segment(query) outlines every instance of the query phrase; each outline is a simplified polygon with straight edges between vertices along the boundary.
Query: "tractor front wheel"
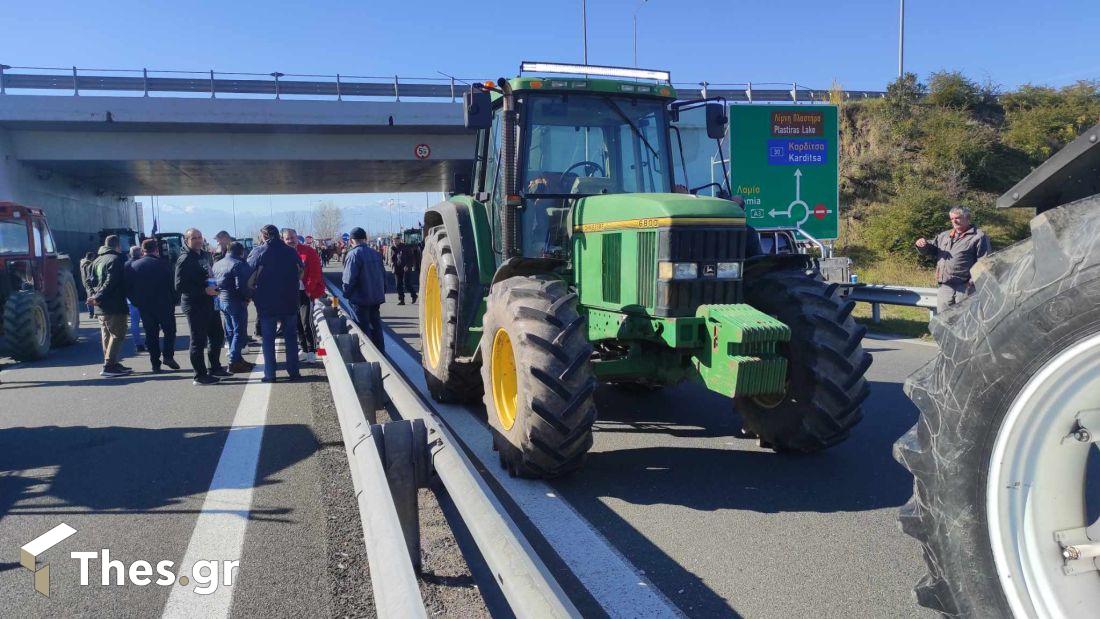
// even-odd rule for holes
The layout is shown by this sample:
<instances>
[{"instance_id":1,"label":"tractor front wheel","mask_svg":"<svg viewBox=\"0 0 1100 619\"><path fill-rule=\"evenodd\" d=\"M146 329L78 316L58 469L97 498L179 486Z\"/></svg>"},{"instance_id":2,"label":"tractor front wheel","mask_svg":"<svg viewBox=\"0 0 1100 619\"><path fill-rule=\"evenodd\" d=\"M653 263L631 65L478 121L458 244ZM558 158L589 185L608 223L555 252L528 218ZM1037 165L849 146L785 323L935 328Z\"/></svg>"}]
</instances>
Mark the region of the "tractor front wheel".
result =
<instances>
[{"instance_id":1,"label":"tractor front wheel","mask_svg":"<svg viewBox=\"0 0 1100 619\"><path fill-rule=\"evenodd\" d=\"M51 322L52 344L59 347L74 344L77 340L80 315L76 285L72 274L66 267L58 272L58 287L57 294L48 300L48 306Z\"/></svg>"},{"instance_id":2,"label":"tractor front wheel","mask_svg":"<svg viewBox=\"0 0 1100 619\"><path fill-rule=\"evenodd\" d=\"M545 478L557 477L579 468L592 443L592 426L596 418L596 409L593 399L596 383L590 361L592 349L586 337L585 319L577 313L577 298L560 279L546 275L512 277L494 285L488 298L481 344L482 370L487 416L502 463L512 475Z\"/></svg>"},{"instance_id":3,"label":"tractor front wheel","mask_svg":"<svg viewBox=\"0 0 1100 619\"><path fill-rule=\"evenodd\" d=\"M735 407L742 417L744 434L757 436L763 445L782 451L810 453L838 444L847 438L850 431L862 418L861 403L870 393L863 376L871 364L871 356L863 351L861 343L865 328L856 324L851 316L853 302L843 300L836 291L837 287L811 277L801 270L778 270L747 278L745 284L746 302L781 321L791 329L791 342L780 344L779 351L788 361L788 378L786 391L782 394L735 398Z\"/></svg>"},{"instance_id":4,"label":"tractor front wheel","mask_svg":"<svg viewBox=\"0 0 1100 619\"><path fill-rule=\"evenodd\" d=\"M50 318L46 301L41 294L33 290L22 290L12 294L5 303L3 317L4 333L8 348L15 359L22 361L31 361L44 358L49 351L51 340Z\"/></svg>"},{"instance_id":5,"label":"tractor front wheel","mask_svg":"<svg viewBox=\"0 0 1100 619\"><path fill-rule=\"evenodd\" d=\"M457 269L449 237L442 225L429 230L423 253L420 274L420 289L419 317L422 346L422 364L429 392L437 402L474 402L481 396L482 390L477 363L459 359L457 313L461 298Z\"/></svg>"}]
</instances>

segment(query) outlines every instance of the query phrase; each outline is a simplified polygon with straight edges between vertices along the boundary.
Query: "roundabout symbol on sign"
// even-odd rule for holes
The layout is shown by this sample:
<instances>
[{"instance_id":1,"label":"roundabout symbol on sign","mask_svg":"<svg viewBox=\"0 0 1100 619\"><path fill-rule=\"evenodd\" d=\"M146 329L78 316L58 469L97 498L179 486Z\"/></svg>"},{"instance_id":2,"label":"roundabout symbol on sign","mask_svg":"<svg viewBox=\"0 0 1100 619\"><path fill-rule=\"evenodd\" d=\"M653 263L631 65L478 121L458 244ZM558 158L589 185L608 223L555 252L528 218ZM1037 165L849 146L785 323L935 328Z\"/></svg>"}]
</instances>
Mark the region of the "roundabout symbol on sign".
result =
<instances>
[{"instance_id":1,"label":"roundabout symbol on sign","mask_svg":"<svg viewBox=\"0 0 1100 619\"><path fill-rule=\"evenodd\" d=\"M424 143L416 145L414 149L414 154L416 158L421 160L429 158L431 153L431 149L429 145Z\"/></svg>"},{"instance_id":2,"label":"roundabout symbol on sign","mask_svg":"<svg viewBox=\"0 0 1100 619\"><path fill-rule=\"evenodd\" d=\"M801 170L796 168L794 173L795 181L795 198L788 206L785 210L777 210L773 208L769 212L769 216L783 215L791 220L795 218L793 212L796 207L801 207L803 210L803 216L795 223L796 227L801 227L809 218L812 214L816 219L822 220L831 212L822 202L812 208L804 201L801 198L801 179L802 175Z\"/></svg>"}]
</instances>

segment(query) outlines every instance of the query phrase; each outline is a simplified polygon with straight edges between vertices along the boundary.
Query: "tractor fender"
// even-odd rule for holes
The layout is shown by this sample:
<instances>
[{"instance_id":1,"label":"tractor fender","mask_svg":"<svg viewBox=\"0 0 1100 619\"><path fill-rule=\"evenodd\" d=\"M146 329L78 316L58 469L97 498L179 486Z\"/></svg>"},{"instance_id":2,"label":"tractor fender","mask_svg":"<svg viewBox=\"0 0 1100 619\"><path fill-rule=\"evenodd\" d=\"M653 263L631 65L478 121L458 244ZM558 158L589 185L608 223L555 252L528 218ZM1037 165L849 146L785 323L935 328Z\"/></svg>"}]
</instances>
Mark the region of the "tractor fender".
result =
<instances>
[{"instance_id":1,"label":"tractor fender","mask_svg":"<svg viewBox=\"0 0 1100 619\"><path fill-rule=\"evenodd\" d=\"M505 261L495 273L490 286L494 286L499 282L511 277L541 274L554 273L566 266L567 262L559 259L547 258L514 257Z\"/></svg>"},{"instance_id":2,"label":"tractor fender","mask_svg":"<svg viewBox=\"0 0 1100 619\"><path fill-rule=\"evenodd\" d=\"M488 285L482 285L482 276L483 266L479 264L477 246L475 240L476 230L470 205L450 201L446 201L432 207L424 213L424 230L427 231L438 226L443 226L449 238L453 257L455 262L461 295L461 300L457 308L457 333L467 333L475 324L480 303L488 293ZM491 272L491 265L484 265Z\"/></svg>"}]
</instances>

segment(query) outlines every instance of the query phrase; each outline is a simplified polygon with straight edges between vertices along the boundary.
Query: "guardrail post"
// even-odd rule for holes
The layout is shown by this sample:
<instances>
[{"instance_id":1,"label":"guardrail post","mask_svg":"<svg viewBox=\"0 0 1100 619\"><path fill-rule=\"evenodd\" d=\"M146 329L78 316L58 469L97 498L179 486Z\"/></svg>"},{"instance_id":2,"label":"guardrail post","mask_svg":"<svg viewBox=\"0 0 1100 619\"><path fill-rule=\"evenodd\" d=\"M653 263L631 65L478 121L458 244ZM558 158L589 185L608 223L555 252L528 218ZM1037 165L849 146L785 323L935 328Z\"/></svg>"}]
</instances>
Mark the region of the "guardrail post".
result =
<instances>
[{"instance_id":1,"label":"guardrail post","mask_svg":"<svg viewBox=\"0 0 1100 619\"><path fill-rule=\"evenodd\" d=\"M280 83L279 81L280 77L286 75L277 71L270 74L274 79L275 83L275 99L278 100L280 99Z\"/></svg>"},{"instance_id":2,"label":"guardrail post","mask_svg":"<svg viewBox=\"0 0 1100 619\"><path fill-rule=\"evenodd\" d=\"M11 66L3 64L0 64L0 95L6 94L5 88L5 84L4 71L11 68Z\"/></svg>"},{"instance_id":3,"label":"guardrail post","mask_svg":"<svg viewBox=\"0 0 1100 619\"><path fill-rule=\"evenodd\" d=\"M77 67L73 65L72 70L74 96L79 96L78 79L78 74Z\"/></svg>"},{"instance_id":4,"label":"guardrail post","mask_svg":"<svg viewBox=\"0 0 1100 619\"><path fill-rule=\"evenodd\" d=\"M382 457L383 464L414 571L419 574L422 570L420 546L420 529L418 507L418 488L427 487L431 472L426 425L422 419L413 419L390 422L382 425L371 425L371 434Z\"/></svg>"},{"instance_id":5,"label":"guardrail post","mask_svg":"<svg viewBox=\"0 0 1100 619\"><path fill-rule=\"evenodd\" d=\"M376 362L364 362L351 362L346 364L365 416L370 424L377 424L377 410L385 405L384 391L382 385L380 365Z\"/></svg>"},{"instance_id":6,"label":"guardrail post","mask_svg":"<svg viewBox=\"0 0 1100 619\"><path fill-rule=\"evenodd\" d=\"M348 333L348 322L346 317L342 316L337 316L335 317L326 317L326 322L330 331L334 336Z\"/></svg>"},{"instance_id":7,"label":"guardrail post","mask_svg":"<svg viewBox=\"0 0 1100 619\"><path fill-rule=\"evenodd\" d=\"M359 339L357 334L353 333L347 333L343 334L333 334L334 343L342 358L346 363L353 362L360 362L364 360L361 352L359 348Z\"/></svg>"},{"instance_id":8,"label":"guardrail post","mask_svg":"<svg viewBox=\"0 0 1100 619\"><path fill-rule=\"evenodd\" d=\"M873 322L877 324L881 321L881 311L879 303L872 303L872 318Z\"/></svg>"},{"instance_id":9,"label":"guardrail post","mask_svg":"<svg viewBox=\"0 0 1100 619\"><path fill-rule=\"evenodd\" d=\"M143 68L143 96L148 98L149 94L148 73L147 68Z\"/></svg>"},{"instance_id":10,"label":"guardrail post","mask_svg":"<svg viewBox=\"0 0 1100 619\"><path fill-rule=\"evenodd\" d=\"M336 76L336 80L337 100L342 102L342 94L341 77L339 73Z\"/></svg>"},{"instance_id":11,"label":"guardrail post","mask_svg":"<svg viewBox=\"0 0 1100 619\"><path fill-rule=\"evenodd\" d=\"M210 69L210 88L211 98L216 98L215 78L214 71Z\"/></svg>"}]
</instances>

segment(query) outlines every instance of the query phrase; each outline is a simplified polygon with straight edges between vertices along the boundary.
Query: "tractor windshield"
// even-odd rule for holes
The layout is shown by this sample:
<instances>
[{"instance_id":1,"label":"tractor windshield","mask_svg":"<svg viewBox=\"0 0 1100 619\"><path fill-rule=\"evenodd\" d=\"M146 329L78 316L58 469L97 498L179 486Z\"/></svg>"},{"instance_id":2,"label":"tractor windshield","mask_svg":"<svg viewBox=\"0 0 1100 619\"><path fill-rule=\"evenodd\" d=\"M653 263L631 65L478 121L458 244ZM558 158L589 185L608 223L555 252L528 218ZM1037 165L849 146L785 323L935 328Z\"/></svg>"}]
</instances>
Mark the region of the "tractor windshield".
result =
<instances>
[{"instance_id":1,"label":"tractor windshield","mask_svg":"<svg viewBox=\"0 0 1100 619\"><path fill-rule=\"evenodd\" d=\"M523 217L523 255L564 257L567 253L569 199L602 194L670 192L672 188L666 110L661 101L618 96L578 94L530 95L524 105L526 122L522 165L524 173L520 183L526 202Z\"/></svg>"},{"instance_id":2,"label":"tractor windshield","mask_svg":"<svg viewBox=\"0 0 1100 619\"><path fill-rule=\"evenodd\" d=\"M30 254L30 249L27 231L27 227L23 222L7 221L0 221L0 254Z\"/></svg>"}]
</instances>

